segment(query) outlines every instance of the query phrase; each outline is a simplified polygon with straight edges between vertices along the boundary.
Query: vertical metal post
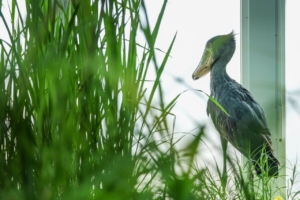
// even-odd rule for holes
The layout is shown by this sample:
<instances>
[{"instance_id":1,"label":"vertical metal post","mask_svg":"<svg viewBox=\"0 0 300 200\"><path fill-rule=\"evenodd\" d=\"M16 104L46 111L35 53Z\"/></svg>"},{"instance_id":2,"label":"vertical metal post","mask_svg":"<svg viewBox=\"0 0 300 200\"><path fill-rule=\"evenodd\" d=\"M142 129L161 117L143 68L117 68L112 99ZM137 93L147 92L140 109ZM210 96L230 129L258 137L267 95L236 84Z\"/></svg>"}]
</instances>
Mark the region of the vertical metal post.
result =
<instances>
[{"instance_id":1,"label":"vertical metal post","mask_svg":"<svg viewBox=\"0 0 300 200\"><path fill-rule=\"evenodd\" d=\"M275 182L278 188L282 188L280 195L286 197L286 164L285 160L286 156L285 121L285 0L274 0L270 1L252 0L241 0L241 84L248 89L262 106L265 111L269 127L271 131L274 150L276 156L279 160L281 169L279 175Z\"/></svg>"}]
</instances>

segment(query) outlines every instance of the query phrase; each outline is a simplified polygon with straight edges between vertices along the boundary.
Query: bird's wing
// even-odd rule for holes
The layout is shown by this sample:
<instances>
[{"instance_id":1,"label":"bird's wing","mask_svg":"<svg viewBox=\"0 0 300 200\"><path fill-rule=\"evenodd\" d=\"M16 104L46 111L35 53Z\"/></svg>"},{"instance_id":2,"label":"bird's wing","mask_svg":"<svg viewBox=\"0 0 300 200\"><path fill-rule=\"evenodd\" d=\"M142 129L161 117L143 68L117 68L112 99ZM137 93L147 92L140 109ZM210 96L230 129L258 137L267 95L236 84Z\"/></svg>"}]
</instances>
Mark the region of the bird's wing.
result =
<instances>
[{"instance_id":1,"label":"bird's wing","mask_svg":"<svg viewBox=\"0 0 300 200\"><path fill-rule=\"evenodd\" d=\"M244 122L251 126L259 128L255 126L258 126L262 128L267 128L267 123L264 111L261 107L255 100L252 96L250 92L239 84L235 82L224 83L226 89L224 89L217 98L217 102L219 99L221 104L229 114L232 117L241 122Z\"/></svg>"},{"instance_id":2,"label":"bird's wing","mask_svg":"<svg viewBox=\"0 0 300 200\"><path fill-rule=\"evenodd\" d=\"M220 92L215 96L216 100L220 103L229 114L229 117L219 109L214 103L209 100L207 108L207 113L210 114L213 121L218 131L231 143L239 150L243 149L246 143L252 143L251 148L252 150L256 147L263 145L265 143L267 143L271 150L271 135L267 125L265 114L262 108L255 100L252 96L249 91L244 88L239 84L235 82L230 82L223 85L225 89Z\"/></svg>"},{"instance_id":3,"label":"bird's wing","mask_svg":"<svg viewBox=\"0 0 300 200\"><path fill-rule=\"evenodd\" d=\"M248 90L247 90L238 84L234 84L229 92L228 96L229 100L224 103L224 107L232 118L236 120L238 125L240 129L246 129L252 133L249 137L264 139L269 145L271 148L271 135L267 125L267 123L264 111L261 106L257 103Z\"/></svg>"}]
</instances>

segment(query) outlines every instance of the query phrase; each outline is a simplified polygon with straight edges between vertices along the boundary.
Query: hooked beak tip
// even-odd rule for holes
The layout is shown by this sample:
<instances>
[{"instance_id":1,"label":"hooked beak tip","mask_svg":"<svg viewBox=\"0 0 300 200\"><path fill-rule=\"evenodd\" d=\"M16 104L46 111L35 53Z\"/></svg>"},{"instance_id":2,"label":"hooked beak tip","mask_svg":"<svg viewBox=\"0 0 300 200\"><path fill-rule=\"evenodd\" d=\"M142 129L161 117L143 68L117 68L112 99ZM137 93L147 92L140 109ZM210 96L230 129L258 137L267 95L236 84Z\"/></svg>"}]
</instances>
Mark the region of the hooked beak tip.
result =
<instances>
[{"instance_id":1,"label":"hooked beak tip","mask_svg":"<svg viewBox=\"0 0 300 200\"><path fill-rule=\"evenodd\" d=\"M193 73L192 78L194 80L200 79L199 78L199 77L194 75Z\"/></svg>"}]
</instances>

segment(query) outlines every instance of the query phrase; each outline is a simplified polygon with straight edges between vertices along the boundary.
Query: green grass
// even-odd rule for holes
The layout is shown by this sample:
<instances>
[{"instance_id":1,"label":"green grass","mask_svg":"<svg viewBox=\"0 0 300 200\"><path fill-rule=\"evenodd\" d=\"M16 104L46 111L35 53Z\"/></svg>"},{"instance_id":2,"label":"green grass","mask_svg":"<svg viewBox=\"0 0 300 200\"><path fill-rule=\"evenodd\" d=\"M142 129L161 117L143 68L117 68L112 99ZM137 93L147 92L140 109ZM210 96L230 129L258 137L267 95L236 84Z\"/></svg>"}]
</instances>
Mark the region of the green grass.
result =
<instances>
[{"instance_id":1,"label":"green grass","mask_svg":"<svg viewBox=\"0 0 300 200\"><path fill-rule=\"evenodd\" d=\"M9 36L9 40L0 39L0 192L0 199L144 199L262 199L277 189L269 187L270 179L244 179L242 175L246 170L231 159L231 166L228 172L228 183L224 185L220 184L220 172L217 164L215 168L197 166L197 156L205 130L202 126L193 139L179 150L175 146L182 138L175 139L172 109L181 94L177 95L171 102L165 102L160 79L166 65L176 37L174 32L169 48L164 50L165 56L160 63L156 57L156 40L168 1L162 1L161 10L155 24L151 30L148 20L147 9L143 0L98 1L25 0L26 15L21 13L18 1L12 0L9 16L4 16L2 5L0 15L1 19ZM151 86L147 85L147 74L153 66L156 75ZM145 44L140 44L137 40L138 35L145 38ZM257 187L259 181L264 181L265 188Z\"/></svg>"}]
</instances>

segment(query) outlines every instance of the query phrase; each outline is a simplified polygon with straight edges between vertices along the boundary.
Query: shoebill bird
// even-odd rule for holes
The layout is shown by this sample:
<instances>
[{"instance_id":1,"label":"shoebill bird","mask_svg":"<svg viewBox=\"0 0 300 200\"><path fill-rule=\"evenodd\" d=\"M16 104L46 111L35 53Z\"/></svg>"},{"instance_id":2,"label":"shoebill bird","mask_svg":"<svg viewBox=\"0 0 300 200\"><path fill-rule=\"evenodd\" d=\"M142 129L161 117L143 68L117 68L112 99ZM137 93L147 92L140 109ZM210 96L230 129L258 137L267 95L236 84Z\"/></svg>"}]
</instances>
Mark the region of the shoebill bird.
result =
<instances>
[{"instance_id":1,"label":"shoebill bird","mask_svg":"<svg viewBox=\"0 0 300 200\"><path fill-rule=\"evenodd\" d=\"M207 114L210 115L213 122L220 135L223 152L224 160L223 176L226 172L226 157L227 141L231 143L238 151L252 161L255 170L258 175L260 175L264 169L261 165L260 159L264 148L268 169L268 176L277 176L279 161L274 157L270 131L268 127L264 111L248 90L231 78L229 76L226 71L226 66L233 56L235 49L235 40L234 33L232 32L226 35L221 35L211 38L207 43L202 57L200 63L191 77L196 80L204 76L210 72L210 82L211 96L225 109L227 113L223 111L214 103L210 100L208 100L207 109Z\"/></svg>"}]
</instances>

